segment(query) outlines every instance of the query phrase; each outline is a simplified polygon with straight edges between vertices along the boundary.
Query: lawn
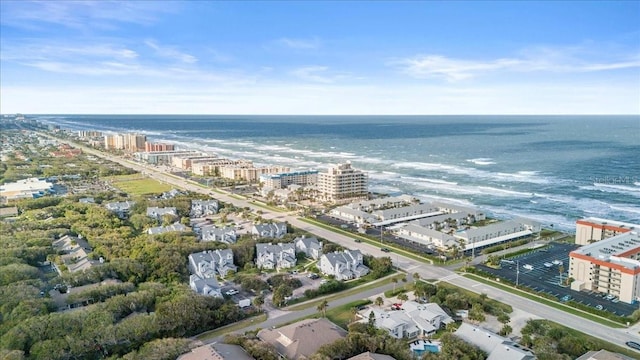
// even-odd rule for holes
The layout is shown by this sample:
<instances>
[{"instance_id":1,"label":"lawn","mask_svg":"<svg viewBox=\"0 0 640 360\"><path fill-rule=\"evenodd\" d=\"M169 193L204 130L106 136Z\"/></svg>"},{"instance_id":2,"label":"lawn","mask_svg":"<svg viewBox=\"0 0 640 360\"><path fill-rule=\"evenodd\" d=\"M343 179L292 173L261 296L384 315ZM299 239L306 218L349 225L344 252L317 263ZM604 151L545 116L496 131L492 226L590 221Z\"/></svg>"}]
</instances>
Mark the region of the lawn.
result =
<instances>
[{"instance_id":1,"label":"lawn","mask_svg":"<svg viewBox=\"0 0 640 360\"><path fill-rule=\"evenodd\" d=\"M261 323L267 320L267 314L262 314L257 316L256 316L245 319L241 321L200 334L195 339L203 341L213 339L218 337L224 335L231 333L235 331L243 329L257 323Z\"/></svg>"},{"instance_id":2,"label":"lawn","mask_svg":"<svg viewBox=\"0 0 640 360\"><path fill-rule=\"evenodd\" d=\"M132 175L128 175L109 177L108 179L112 185L133 196L140 195L158 194L169 191L173 188L171 185L165 184L153 179L145 177L139 174L134 174Z\"/></svg>"},{"instance_id":3,"label":"lawn","mask_svg":"<svg viewBox=\"0 0 640 360\"><path fill-rule=\"evenodd\" d=\"M326 312L326 317L331 321L339 326L344 329L347 329L349 324L354 320L354 315L351 310L360 306L371 304L371 300L358 300L337 307L328 309Z\"/></svg>"}]
</instances>

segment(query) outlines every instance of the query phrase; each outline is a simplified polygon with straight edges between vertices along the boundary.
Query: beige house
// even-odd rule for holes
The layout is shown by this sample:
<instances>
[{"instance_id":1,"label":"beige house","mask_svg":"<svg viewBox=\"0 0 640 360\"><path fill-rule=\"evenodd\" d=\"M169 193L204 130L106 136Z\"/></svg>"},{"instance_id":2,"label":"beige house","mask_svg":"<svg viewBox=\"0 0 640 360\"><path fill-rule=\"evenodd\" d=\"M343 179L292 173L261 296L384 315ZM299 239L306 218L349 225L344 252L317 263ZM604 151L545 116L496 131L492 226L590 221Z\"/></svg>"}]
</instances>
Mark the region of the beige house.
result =
<instances>
[{"instance_id":1,"label":"beige house","mask_svg":"<svg viewBox=\"0 0 640 360\"><path fill-rule=\"evenodd\" d=\"M291 360L307 359L312 355L317 352L320 347L346 337L347 333L346 331L325 318L319 319L308 319L275 329L263 329L256 335L263 341L272 344L281 355Z\"/></svg>"}]
</instances>

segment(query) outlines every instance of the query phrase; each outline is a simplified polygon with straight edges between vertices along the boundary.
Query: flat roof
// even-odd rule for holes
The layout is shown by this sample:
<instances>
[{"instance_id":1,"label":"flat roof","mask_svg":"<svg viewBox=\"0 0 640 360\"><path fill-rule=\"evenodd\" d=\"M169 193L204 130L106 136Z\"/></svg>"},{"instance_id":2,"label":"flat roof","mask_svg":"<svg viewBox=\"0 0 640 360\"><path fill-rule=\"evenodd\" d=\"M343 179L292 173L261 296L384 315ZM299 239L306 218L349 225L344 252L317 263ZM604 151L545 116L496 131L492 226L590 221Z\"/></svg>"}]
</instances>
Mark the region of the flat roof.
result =
<instances>
[{"instance_id":1,"label":"flat roof","mask_svg":"<svg viewBox=\"0 0 640 360\"><path fill-rule=\"evenodd\" d=\"M589 217L581 219L576 222L582 224L589 223L599 225L607 225L630 229L640 229L640 225L620 221L604 219L595 217Z\"/></svg>"},{"instance_id":2,"label":"flat roof","mask_svg":"<svg viewBox=\"0 0 640 360\"><path fill-rule=\"evenodd\" d=\"M639 233L635 231L631 231L583 246L571 252L571 256L583 259L590 258L598 262L613 264L620 270L625 269L631 270L634 272L640 272L640 261L628 257L639 252L640 252L640 238Z\"/></svg>"}]
</instances>

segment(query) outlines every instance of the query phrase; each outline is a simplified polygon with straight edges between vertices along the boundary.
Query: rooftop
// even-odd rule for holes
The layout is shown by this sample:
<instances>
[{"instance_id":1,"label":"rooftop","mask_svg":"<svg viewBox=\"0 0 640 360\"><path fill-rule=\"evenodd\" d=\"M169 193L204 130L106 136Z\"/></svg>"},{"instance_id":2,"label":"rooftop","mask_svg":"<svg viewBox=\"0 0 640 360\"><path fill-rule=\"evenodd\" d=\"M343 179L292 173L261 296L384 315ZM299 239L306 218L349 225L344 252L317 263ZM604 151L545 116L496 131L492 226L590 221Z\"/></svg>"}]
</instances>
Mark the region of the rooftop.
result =
<instances>
[{"instance_id":1,"label":"rooftop","mask_svg":"<svg viewBox=\"0 0 640 360\"><path fill-rule=\"evenodd\" d=\"M577 223L589 223L597 225L608 225L621 228L625 228L631 230L636 229L640 229L640 225L613 220L604 219L595 217L589 217L578 220Z\"/></svg>"},{"instance_id":2,"label":"rooftop","mask_svg":"<svg viewBox=\"0 0 640 360\"><path fill-rule=\"evenodd\" d=\"M570 253L579 255L588 256L600 260L617 264L629 269L636 269L640 267L640 261L627 258L631 255L640 252L640 238L639 233L635 231L631 231L583 246Z\"/></svg>"}]
</instances>

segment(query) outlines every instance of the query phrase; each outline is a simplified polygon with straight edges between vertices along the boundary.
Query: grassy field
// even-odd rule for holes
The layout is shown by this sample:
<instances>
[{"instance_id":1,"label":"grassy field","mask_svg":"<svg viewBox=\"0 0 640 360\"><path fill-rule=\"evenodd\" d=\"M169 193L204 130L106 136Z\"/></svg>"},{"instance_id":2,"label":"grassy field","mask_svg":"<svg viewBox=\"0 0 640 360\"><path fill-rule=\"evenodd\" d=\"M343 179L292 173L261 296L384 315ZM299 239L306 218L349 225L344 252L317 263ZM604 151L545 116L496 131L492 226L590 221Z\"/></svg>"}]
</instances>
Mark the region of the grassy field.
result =
<instances>
[{"instance_id":1,"label":"grassy field","mask_svg":"<svg viewBox=\"0 0 640 360\"><path fill-rule=\"evenodd\" d=\"M159 194L170 190L173 188L171 185L165 184L139 174L128 175L116 176L107 178L111 183L111 184L124 192L134 196L139 195Z\"/></svg>"},{"instance_id":2,"label":"grassy field","mask_svg":"<svg viewBox=\"0 0 640 360\"><path fill-rule=\"evenodd\" d=\"M326 317L331 321L344 329L347 329L349 324L354 320L354 315L351 310L360 306L367 305L372 302L368 300L358 300L353 302L349 303L330 309L326 311Z\"/></svg>"},{"instance_id":3,"label":"grassy field","mask_svg":"<svg viewBox=\"0 0 640 360\"><path fill-rule=\"evenodd\" d=\"M381 280L369 283L361 286L346 290L330 295L329 295L295 305L285 308L284 310L292 311L296 311L306 309L312 307L317 307L323 300L332 301L344 297L352 295L371 289L384 285L391 284L393 278L401 279L402 277L407 276L404 274L396 274L398 275L388 276Z\"/></svg>"}]
</instances>

